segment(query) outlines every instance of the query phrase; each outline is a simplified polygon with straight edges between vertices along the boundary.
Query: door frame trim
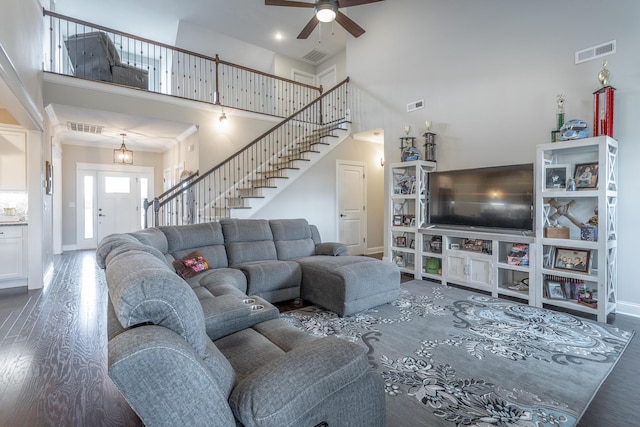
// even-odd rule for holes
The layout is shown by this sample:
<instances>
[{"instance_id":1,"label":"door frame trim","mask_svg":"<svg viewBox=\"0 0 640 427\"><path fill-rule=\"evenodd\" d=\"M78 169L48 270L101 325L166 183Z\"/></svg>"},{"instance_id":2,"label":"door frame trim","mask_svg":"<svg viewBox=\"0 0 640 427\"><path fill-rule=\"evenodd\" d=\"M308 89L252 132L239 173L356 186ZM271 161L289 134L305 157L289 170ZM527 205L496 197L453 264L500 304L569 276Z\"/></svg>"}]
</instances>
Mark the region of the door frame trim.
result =
<instances>
[{"instance_id":1,"label":"door frame trim","mask_svg":"<svg viewBox=\"0 0 640 427\"><path fill-rule=\"evenodd\" d=\"M364 212L362 224L362 234L365 238L365 241L363 245L363 253L367 254L368 242L368 225L367 221L368 217L368 190L367 185L368 167L366 162L337 159L336 162L336 186L335 197L336 215L335 217L337 222L336 227L336 241L339 241L340 233L339 217L340 213L339 210L340 206L339 203L340 181L340 165L347 165L362 166L364 175L363 182L363 193Z\"/></svg>"}]
</instances>

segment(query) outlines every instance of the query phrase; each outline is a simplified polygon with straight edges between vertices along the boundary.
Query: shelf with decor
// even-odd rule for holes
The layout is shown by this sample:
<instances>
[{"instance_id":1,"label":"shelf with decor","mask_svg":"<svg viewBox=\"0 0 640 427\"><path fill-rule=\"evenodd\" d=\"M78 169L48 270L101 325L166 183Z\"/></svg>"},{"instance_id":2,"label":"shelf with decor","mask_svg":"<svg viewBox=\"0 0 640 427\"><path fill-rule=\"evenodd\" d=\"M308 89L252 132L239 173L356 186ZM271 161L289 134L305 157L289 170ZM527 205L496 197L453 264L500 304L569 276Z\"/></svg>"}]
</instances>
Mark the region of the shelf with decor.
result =
<instances>
[{"instance_id":1,"label":"shelf with decor","mask_svg":"<svg viewBox=\"0 0 640 427\"><path fill-rule=\"evenodd\" d=\"M389 223L387 227L388 247L387 258L399 266L401 272L419 277L422 266L422 257L415 249L423 247L417 230L426 222L426 210L428 173L435 170L436 163L418 160L409 161L391 164L390 169L391 175L389 193Z\"/></svg>"},{"instance_id":2,"label":"shelf with decor","mask_svg":"<svg viewBox=\"0 0 640 427\"><path fill-rule=\"evenodd\" d=\"M608 314L615 311L617 291L616 275L617 267L617 192L618 142L607 136L589 138L538 145L536 155L536 251L540 253L536 267L536 273L539 285L536 290L536 297L540 305L574 310L595 315L598 321L605 322Z\"/></svg>"}]
</instances>

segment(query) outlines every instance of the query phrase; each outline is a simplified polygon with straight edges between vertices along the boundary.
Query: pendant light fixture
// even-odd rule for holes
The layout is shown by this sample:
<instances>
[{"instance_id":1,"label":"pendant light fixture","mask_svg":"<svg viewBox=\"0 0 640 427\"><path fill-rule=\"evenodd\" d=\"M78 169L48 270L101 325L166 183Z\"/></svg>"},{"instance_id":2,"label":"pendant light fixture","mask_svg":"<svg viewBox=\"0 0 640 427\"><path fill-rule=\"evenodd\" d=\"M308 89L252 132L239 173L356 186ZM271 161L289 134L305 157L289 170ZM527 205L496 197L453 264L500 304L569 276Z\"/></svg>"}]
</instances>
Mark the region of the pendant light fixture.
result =
<instances>
[{"instance_id":1,"label":"pendant light fixture","mask_svg":"<svg viewBox=\"0 0 640 427\"><path fill-rule=\"evenodd\" d=\"M122 143L120 149L114 149L114 163L119 164L133 164L133 151L127 149L124 140L126 134L122 132Z\"/></svg>"}]
</instances>

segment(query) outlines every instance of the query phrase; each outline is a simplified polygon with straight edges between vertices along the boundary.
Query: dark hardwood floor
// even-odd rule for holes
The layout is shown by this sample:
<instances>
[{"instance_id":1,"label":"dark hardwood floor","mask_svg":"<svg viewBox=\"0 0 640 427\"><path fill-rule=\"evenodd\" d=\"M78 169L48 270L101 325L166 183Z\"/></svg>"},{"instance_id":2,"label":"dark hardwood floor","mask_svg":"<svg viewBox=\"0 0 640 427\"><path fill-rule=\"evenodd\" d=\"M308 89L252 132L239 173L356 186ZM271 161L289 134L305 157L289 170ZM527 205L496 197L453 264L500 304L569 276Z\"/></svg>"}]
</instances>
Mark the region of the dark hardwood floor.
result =
<instances>
[{"instance_id":1,"label":"dark hardwood floor","mask_svg":"<svg viewBox=\"0 0 640 427\"><path fill-rule=\"evenodd\" d=\"M55 276L49 286L39 291L0 290L0 426L141 426L141 422L131 410L107 375L106 307L107 297L102 271L97 268L93 251L76 251L55 257ZM640 399L640 338L636 335L611 374L603 384L580 422L578 427L640 426L640 418L636 412ZM616 314L611 323L625 330L640 330L640 319Z\"/></svg>"}]
</instances>

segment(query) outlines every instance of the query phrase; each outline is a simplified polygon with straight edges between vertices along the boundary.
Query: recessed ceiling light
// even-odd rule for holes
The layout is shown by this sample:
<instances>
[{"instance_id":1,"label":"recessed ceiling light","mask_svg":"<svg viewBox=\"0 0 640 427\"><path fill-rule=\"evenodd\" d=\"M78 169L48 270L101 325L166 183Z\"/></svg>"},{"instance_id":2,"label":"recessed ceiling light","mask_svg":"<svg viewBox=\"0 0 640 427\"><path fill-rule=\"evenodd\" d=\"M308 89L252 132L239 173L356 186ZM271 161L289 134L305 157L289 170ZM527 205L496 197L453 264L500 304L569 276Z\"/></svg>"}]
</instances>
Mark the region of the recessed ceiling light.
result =
<instances>
[{"instance_id":1,"label":"recessed ceiling light","mask_svg":"<svg viewBox=\"0 0 640 427\"><path fill-rule=\"evenodd\" d=\"M283 40L284 38L283 34L279 32L278 31L275 35L275 39L278 40Z\"/></svg>"}]
</instances>

